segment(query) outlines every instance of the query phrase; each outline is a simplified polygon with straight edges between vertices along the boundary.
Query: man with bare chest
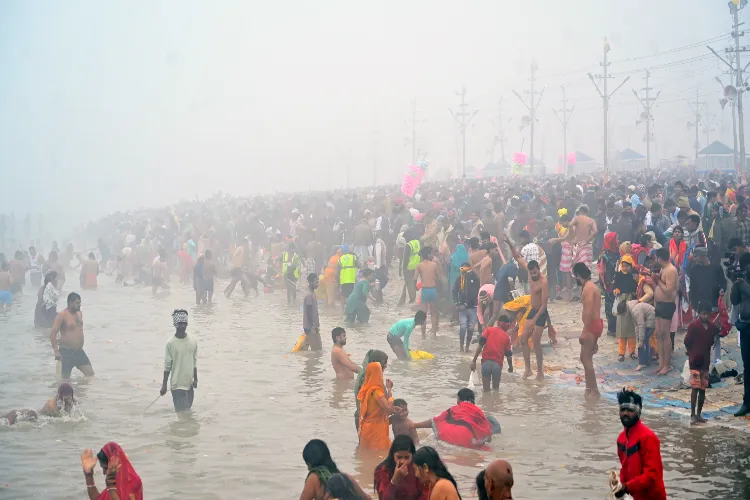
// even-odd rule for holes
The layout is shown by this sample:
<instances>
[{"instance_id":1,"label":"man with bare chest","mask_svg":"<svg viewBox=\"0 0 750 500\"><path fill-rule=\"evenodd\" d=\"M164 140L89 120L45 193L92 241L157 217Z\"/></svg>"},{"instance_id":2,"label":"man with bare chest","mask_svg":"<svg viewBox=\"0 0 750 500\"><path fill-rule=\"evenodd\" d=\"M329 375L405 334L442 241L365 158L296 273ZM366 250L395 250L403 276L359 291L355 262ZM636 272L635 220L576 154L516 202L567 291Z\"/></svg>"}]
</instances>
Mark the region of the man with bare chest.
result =
<instances>
[{"instance_id":1,"label":"man with bare chest","mask_svg":"<svg viewBox=\"0 0 750 500\"><path fill-rule=\"evenodd\" d=\"M541 272L538 261L532 260L527 262L518 252L510 241L506 239L513 256L521 268L526 269L529 275L530 295L530 305L531 309L528 314L524 331L519 338L523 351L525 366L524 380L532 375L530 356L529 339L533 339L534 348L537 364L537 380L543 380L544 376L543 367L543 353L541 343L542 332L549 319L549 315L547 309L549 288L547 279Z\"/></svg>"},{"instance_id":2,"label":"man with bare chest","mask_svg":"<svg viewBox=\"0 0 750 500\"><path fill-rule=\"evenodd\" d=\"M423 248L420 252L421 261L417 268L415 275L415 279L421 279L421 304L426 312L430 315L432 327L431 333L436 334L439 327L439 312L437 308L438 302L437 286L440 279L438 264L433 260L432 253L432 248L428 246Z\"/></svg>"},{"instance_id":3,"label":"man with bare chest","mask_svg":"<svg viewBox=\"0 0 750 500\"><path fill-rule=\"evenodd\" d=\"M331 353L331 362L338 380L353 380L354 375L359 373L360 367L351 361L344 348L346 344L346 332L342 327L337 327L332 330L333 347Z\"/></svg>"},{"instance_id":4,"label":"man with bare chest","mask_svg":"<svg viewBox=\"0 0 750 500\"><path fill-rule=\"evenodd\" d=\"M567 235L568 245L563 245L563 253L569 252L568 256L563 255L562 260L568 260L574 265L581 262L590 268L593 262L593 242L597 236L597 226L595 221L588 216L588 207L585 205L581 205L578 210L576 215L570 223Z\"/></svg>"},{"instance_id":5,"label":"man with bare chest","mask_svg":"<svg viewBox=\"0 0 750 500\"><path fill-rule=\"evenodd\" d=\"M657 342L657 349L659 357L659 364L658 375L666 375L671 369L672 342L669 334L672 320L676 310L676 302L678 279L677 269L670 262L670 252L665 248L656 249L657 262L662 271L651 274L655 285L654 290L655 314L655 331Z\"/></svg>"},{"instance_id":6,"label":"man with bare chest","mask_svg":"<svg viewBox=\"0 0 750 500\"><path fill-rule=\"evenodd\" d=\"M581 317L583 325L582 332L579 338L580 348L580 359L583 366L586 389L584 394L586 398L598 398L600 394L598 389L593 361L593 356L598 350L598 340L601 336L604 328L600 313L601 305L601 293L599 287L591 281L591 272L588 266L582 263L577 263L573 268L573 273L577 283L581 288L582 315Z\"/></svg>"},{"instance_id":7,"label":"man with bare chest","mask_svg":"<svg viewBox=\"0 0 750 500\"><path fill-rule=\"evenodd\" d=\"M86 376L93 376L94 372L88 357L83 349L84 342L83 323L81 308L81 297L76 293L69 293L67 300L67 308L58 314L50 332L50 339L56 360L60 361L62 366L61 374L63 379L69 379L73 368L77 368ZM58 341L57 335L59 331L60 337Z\"/></svg>"}]
</instances>

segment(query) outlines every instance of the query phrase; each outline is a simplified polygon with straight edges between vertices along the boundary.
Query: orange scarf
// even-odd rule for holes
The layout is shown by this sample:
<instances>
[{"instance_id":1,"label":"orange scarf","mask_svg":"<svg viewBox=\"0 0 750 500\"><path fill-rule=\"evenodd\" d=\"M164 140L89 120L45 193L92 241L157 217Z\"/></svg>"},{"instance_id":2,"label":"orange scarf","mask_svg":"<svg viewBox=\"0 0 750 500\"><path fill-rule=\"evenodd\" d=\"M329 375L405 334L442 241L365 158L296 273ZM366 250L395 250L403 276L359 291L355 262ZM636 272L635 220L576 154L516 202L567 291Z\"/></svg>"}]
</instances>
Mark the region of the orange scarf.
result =
<instances>
[{"instance_id":1,"label":"orange scarf","mask_svg":"<svg viewBox=\"0 0 750 500\"><path fill-rule=\"evenodd\" d=\"M360 406L360 417L359 430L360 448L375 450L386 450L390 448L389 426L387 413L377 404L377 400L385 395L383 380L382 367L378 361L367 364L364 381L357 396Z\"/></svg>"},{"instance_id":2,"label":"orange scarf","mask_svg":"<svg viewBox=\"0 0 750 500\"><path fill-rule=\"evenodd\" d=\"M675 263L678 268L681 268L683 263L684 258L687 248L686 243L683 239L679 243L679 248L674 239L671 239L669 245L670 257Z\"/></svg>"}]
</instances>

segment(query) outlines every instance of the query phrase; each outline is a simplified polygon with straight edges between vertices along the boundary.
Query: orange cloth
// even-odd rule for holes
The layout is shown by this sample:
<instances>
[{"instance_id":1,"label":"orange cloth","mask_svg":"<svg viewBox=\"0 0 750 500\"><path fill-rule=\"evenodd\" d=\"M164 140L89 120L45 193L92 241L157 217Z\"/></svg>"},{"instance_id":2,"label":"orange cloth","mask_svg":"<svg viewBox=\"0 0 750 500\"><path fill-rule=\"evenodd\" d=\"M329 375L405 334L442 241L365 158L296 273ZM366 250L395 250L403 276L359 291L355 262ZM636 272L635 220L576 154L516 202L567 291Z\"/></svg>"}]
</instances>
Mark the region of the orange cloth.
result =
<instances>
[{"instance_id":1,"label":"orange cloth","mask_svg":"<svg viewBox=\"0 0 750 500\"><path fill-rule=\"evenodd\" d=\"M626 353L626 348L628 353L629 354L634 354L636 349L636 338L618 338L618 354L624 356Z\"/></svg>"},{"instance_id":2,"label":"orange cloth","mask_svg":"<svg viewBox=\"0 0 750 500\"><path fill-rule=\"evenodd\" d=\"M342 253L340 248L329 260L326 268L324 272L324 276L323 281L327 284L334 284L338 273L338 265L340 257Z\"/></svg>"},{"instance_id":3,"label":"orange cloth","mask_svg":"<svg viewBox=\"0 0 750 500\"><path fill-rule=\"evenodd\" d=\"M357 397L360 402L360 412L359 435L360 448L374 450L388 450L391 445L388 415L376 401L385 395L383 380L382 367L377 361L367 364L365 379Z\"/></svg>"}]
</instances>

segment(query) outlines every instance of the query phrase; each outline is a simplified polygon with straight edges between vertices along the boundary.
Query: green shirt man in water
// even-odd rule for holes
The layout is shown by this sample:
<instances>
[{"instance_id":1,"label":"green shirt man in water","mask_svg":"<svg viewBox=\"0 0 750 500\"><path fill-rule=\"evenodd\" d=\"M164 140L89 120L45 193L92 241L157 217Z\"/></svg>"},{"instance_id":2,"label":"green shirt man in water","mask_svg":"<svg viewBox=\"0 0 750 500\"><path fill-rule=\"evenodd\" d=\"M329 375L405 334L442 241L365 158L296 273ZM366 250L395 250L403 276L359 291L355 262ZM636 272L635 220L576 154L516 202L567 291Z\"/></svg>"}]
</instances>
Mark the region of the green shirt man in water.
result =
<instances>
[{"instance_id":1,"label":"green shirt man in water","mask_svg":"<svg viewBox=\"0 0 750 500\"><path fill-rule=\"evenodd\" d=\"M175 335L167 341L165 348L165 361L163 379L160 395L167 394L167 383L171 375L171 390L175 411L180 412L189 410L192 406L194 395L194 389L198 386L197 365L197 342L194 336L188 335L186 331L188 324L188 312L182 309L173 311L173 324L176 329Z\"/></svg>"},{"instance_id":2,"label":"green shirt man in water","mask_svg":"<svg viewBox=\"0 0 750 500\"><path fill-rule=\"evenodd\" d=\"M388 333L387 340L392 349L400 360L407 360L411 359L409 352L409 341L411 333L417 326L421 326L423 338L425 335L426 320L427 316L425 311L417 311L413 319L402 319L393 324Z\"/></svg>"},{"instance_id":3,"label":"green shirt man in water","mask_svg":"<svg viewBox=\"0 0 750 500\"><path fill-rule=\"evenodd\" d=\"M370 290L370 286L374 279L373 270L366 268L362 271L363 279L356 283L354 289L347 299L345 308L346 322L351 325L356 321L363 323L369 322L370 311L366 303Z\"/></svg>"}]
</instances>

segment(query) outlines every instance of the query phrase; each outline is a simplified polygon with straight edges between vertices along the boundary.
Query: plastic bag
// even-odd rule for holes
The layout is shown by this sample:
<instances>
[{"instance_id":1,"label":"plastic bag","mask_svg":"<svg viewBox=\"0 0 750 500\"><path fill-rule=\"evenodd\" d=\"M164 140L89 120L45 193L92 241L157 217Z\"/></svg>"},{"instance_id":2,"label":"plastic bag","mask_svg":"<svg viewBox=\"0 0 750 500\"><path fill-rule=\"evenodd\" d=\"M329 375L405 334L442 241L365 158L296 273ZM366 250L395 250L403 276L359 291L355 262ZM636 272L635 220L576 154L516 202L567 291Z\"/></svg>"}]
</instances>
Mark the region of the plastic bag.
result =
<instances>
[{"instance_id":1,"label":"plastic bag","mask_svg":"<svg viewBox=\"0 0 750 500\"><path fill-rule=\"evenodd\" d=\"M470 389L474 390L476 386L481 386L481 382L479 378L478 374L476 370L473 370L470 375L469 380L466 387Z\"/></svg>"},{"instance_id":2,"label":"plastic bag","mask_svg":"<svg viewBox=\"0 0 750 500\"><path fill-rule=\"evenodd\" d=\"M622 297L618 295L613 302L612 311L611 309L611 314L616 317L617 316L618 316L617 308L621 298Z\"/></svg>"},{"instance_id":3,"label":"plastic bag","mask_svg":"<svg viewBox=\"0 0 750 500\"><path fill-rule=\"evenodd\" d=\"M689 360L686 360L682 371L682 382L686 385L690 386L690 373Z\"/></svg>"}]
</instances>

